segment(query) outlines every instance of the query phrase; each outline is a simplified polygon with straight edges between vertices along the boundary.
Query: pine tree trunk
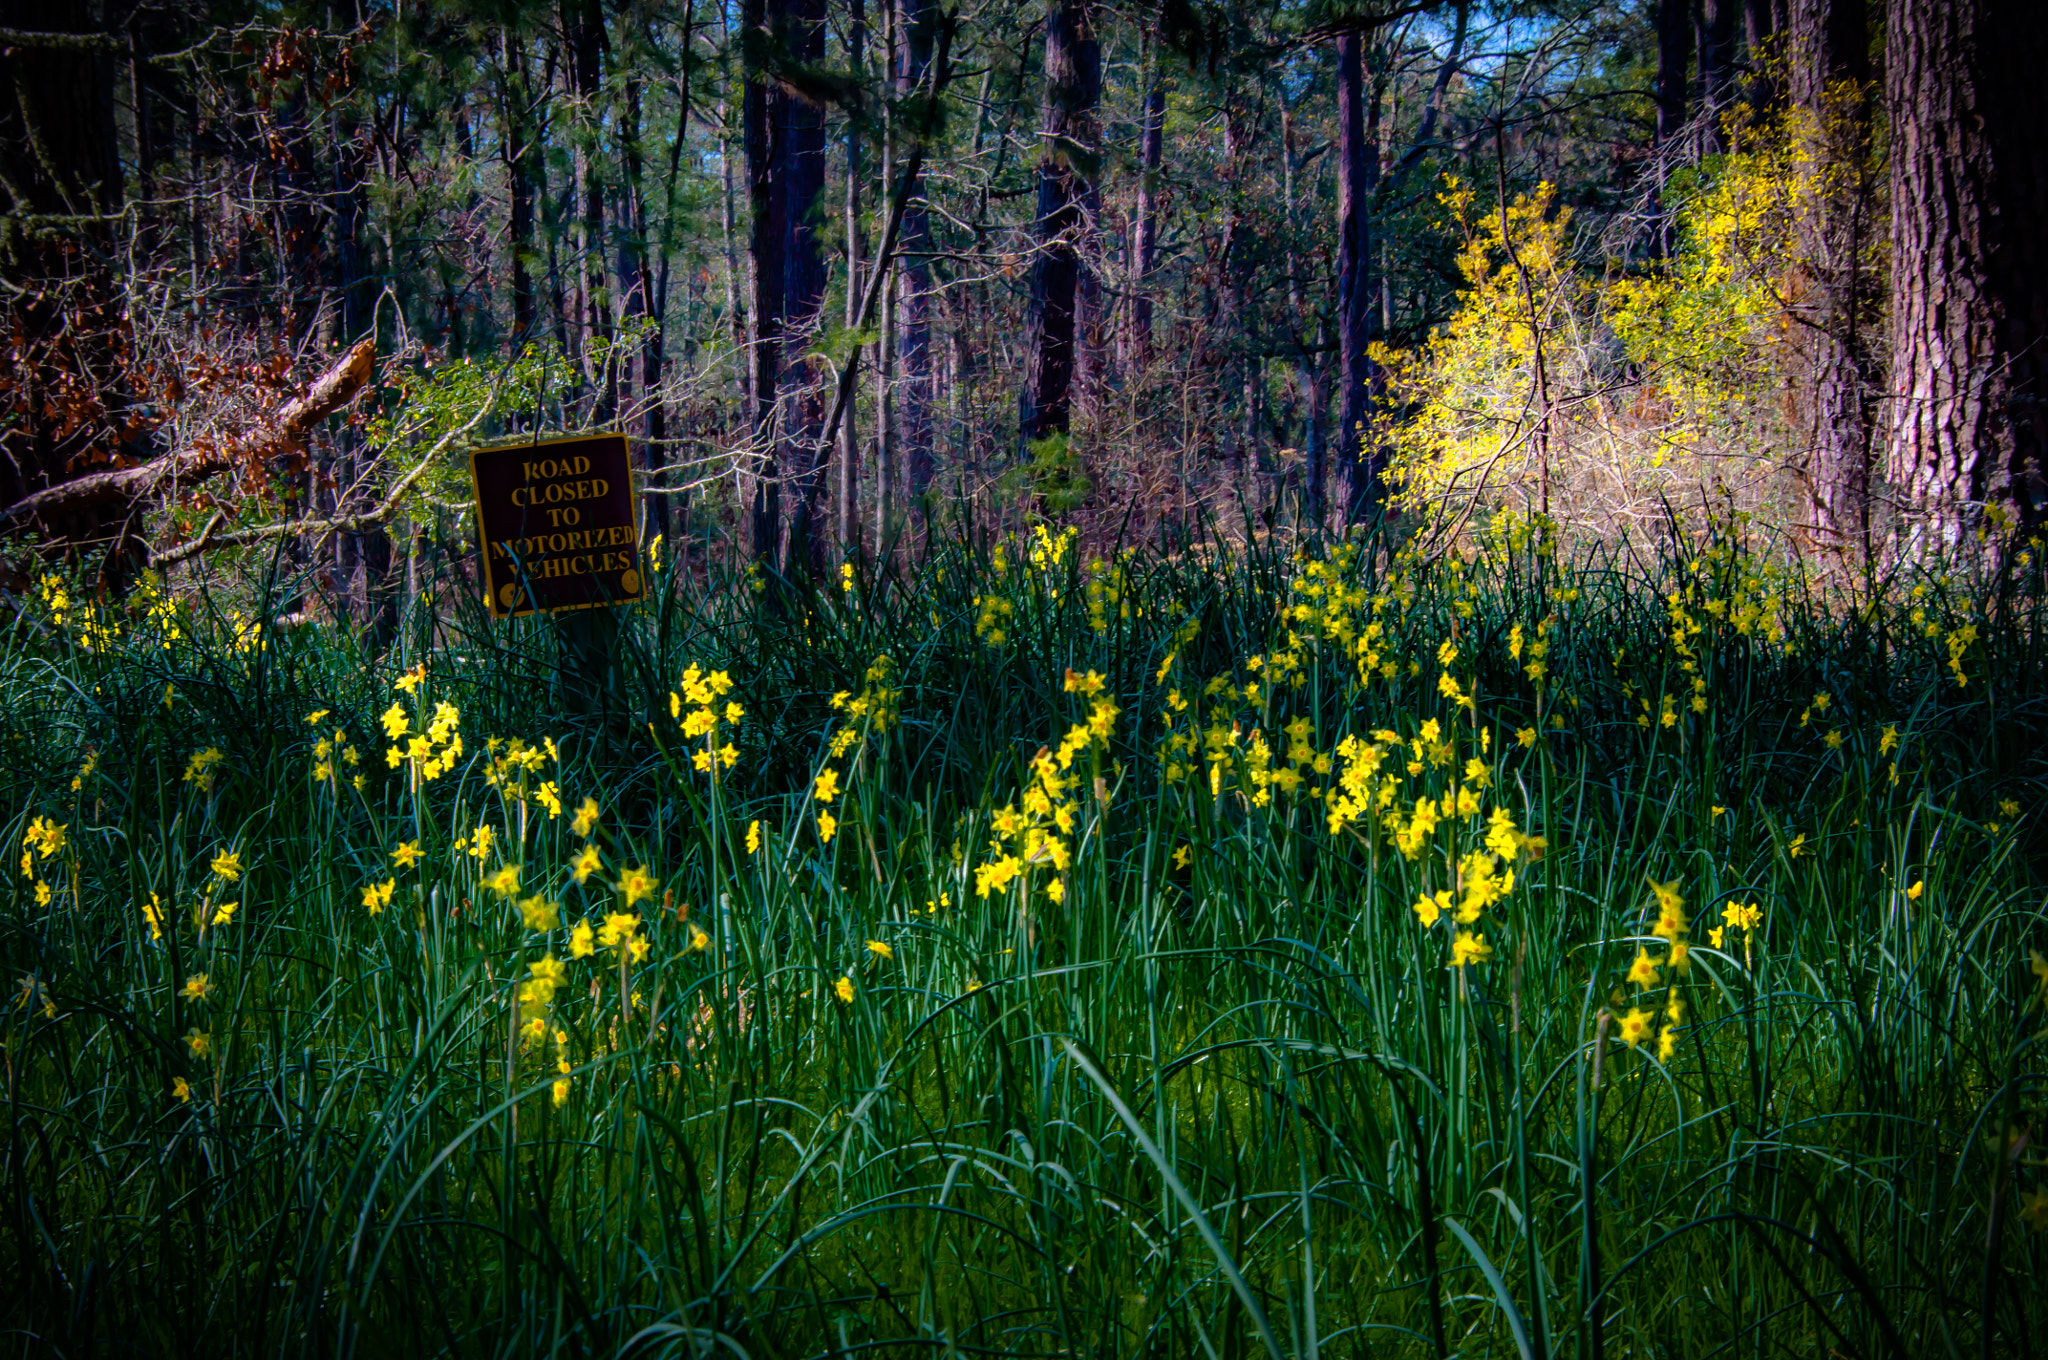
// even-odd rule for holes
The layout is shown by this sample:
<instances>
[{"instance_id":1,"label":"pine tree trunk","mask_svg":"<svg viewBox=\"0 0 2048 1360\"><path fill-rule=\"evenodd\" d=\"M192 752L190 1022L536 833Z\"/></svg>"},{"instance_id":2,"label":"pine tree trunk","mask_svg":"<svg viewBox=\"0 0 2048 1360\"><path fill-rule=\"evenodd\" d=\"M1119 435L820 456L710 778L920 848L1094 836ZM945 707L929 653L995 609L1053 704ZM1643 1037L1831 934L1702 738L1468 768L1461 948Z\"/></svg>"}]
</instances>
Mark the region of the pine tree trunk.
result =
<instances>
[{"instance_id":1,"label":"pine tree trunk","mask_svg":"<svg viewBox=\"0 0 2048 1360\"><path fill-rule=\"evenodd\" d=\"M858 324L861 291L865 284L861 271L863 251L861 210L862 145L857 121L849 116L843 135L844 163L843 203L846 259L845 323L850 330ZM835 470L834 501L835 536L844 559L859 556L859 523L856 505L860 458L858 406L859 391L856 385L840 428L840 446ZM866 76L866 20L864 0L851 0L846 45L849 69L862 81Z\"/></svg>"},{"instance_id":2,"label":"pine tree trunk","mask_svg":"<svg viewBox=\"0 0 2048 1360\"><path fill-rule=\"evenodd\" d=\"M781 382L785 396L780 462L797 473L784 566L786 575L822 575L824 539L820 500L828 451L822 447L825 413L820 384L806 353L817 333L826 282L824 260L814 225L824 188L826 161L824 110L782 80L770 96L778 143L776 196L781 199L784 329ZM825 56L824 0L775 0L784 20L779 40L791 61L815 69Z\"/></svg>"},{"instance_id":3,"label":"pine tree trunk","mask_svg":"<svg viewBox=\"0 0 2048 1360\"><path fill-rule=\"evenodd\" d=\"M1326 462L1324 447L1325 402L1324 385L1319 354L1310 342L1311 330L1317 328L1317 308L1309 305L1303 284L1301 260L1293 244L1299 227L1294 179L1298 161L1292 110L1282 103L1282 175L1283 207L1289 242L1286 258L1289 306L1294 328L1298 381L1304 403L1303 430L1303 515L1313 533L1320 535L1325 526Z\"/></svg>"},{"instance_id":4,"label":"pine tree trunk","mask_svg":"<svg viewBox=\"0 0 2048 1360\"><path fill-rule=\"evenodd\" d=\"M932 418L934 399L931 347L931 230L923 198L924 186L913 184L900 229L898 252L900 300L897 316L900 413L898 421L907 505L921 527L928 519L927 497L935 471ZM919 109L912 101L929 76L938 8L933 0L893 0L898 4L896 93L909 109Z\"/></svg>"},{"instance_id":5,"label":"pine tree trunk","mask_svg":"<svg viewBox=\"0 0 2048 1360\"><path fill-rule=\"evenodd\" d=\"M1786 0L1744 0L1743 17L1745 59L1748 75L1746 97L1759 119L1772 117L1780 112L1783 98L1782 69L1784 37L1789 24Z\"/></svg>"},{"instance_id":6,"label":"pine tree trunk","mask_svg":"<svg viewBox=\"0 0 2048 1360\"><path fill-rule=\"evenodd\" d=\"M1140 372L1151 362L1154 304L1149 279L1156 260L1158 232L1158 183L1163 151L1164 88L1157 75L1156 37L1148 40L1145 67L1146 98L1140 131L1139 176L1133 211L1129 265L1131 296L1127 334L1126 370Z\"/></svg>"},{"instance_id":7,"label":"pine tree trunk","mask_svg":"<svg viewBox=\"0 0 2048 1360\"><path fill-rule=\"evenodd\" d=\"M601 54L605 24L600 0L564 0L561 17L569 48L569 62L578 128L575 162L581 205L580 236L581 269L577 281L578 313L575 320L587 380L597 389L596 420L606 424L618 408L618 358L607 354L600 371L595 359L612 335L613 315L607 278L604 194L599 170L602 85Z\"/></svg>"},{"instance_id":8,"label":"pine tree trunk","mask_svg":"<svg viewBox=\"0 0 2048 1360\"><path fill-rule=\"evenodd\" d=\"M522 346L532 339L537 313L536 297L530 270L533 249L535 165L538 159L525 113L530 94L525 50L509 32L501 32L498 85L499 143L508 190L508 251L511 257L510 282L516 346Z\"/></svg>"},{"instance_id":9,"label":"pine tree trunk","mask_svg":"<svg viewBox=\"0 0 2048 1360\"><path fill-rule=\"evenodd\" d=\"M1720 154L1728 149L1725 120L1734 103L1735 75L1735 41L1738 0L1700 0L1698 56L1701 109L1701 154L1706 155Z\"/></svg>"},{"instance_id":10,"label":"pine tree trunk","mask_svg":"<svg viewBox=\"0 0 2048 1360\"><path fill-rule=\"evenodd\" d=\"M1798 331L1806 350L1806 476L1816 539L1828 551L1869 551L1872 406L1881 378L1875 356L1874 296L1866 257L1875 227L1874 185L1869 167L1868 39L1863 26L1865 0L1796 0L1790 20L1792 94L1799 111L1801 175L1808 210L1800 224L1805 326Z\"/></svg>"},{"instance_id":11,"label":"pine tree trunk","mask_svg":"<svg viewBox=\"0 0 2048 1360\"><path fill-rule=\"evenodd\" d=\"M1894 8L1887 22L1886 85L1891 147L1891 371L1887 466L1917 547L1960 540L1988 504L2002 505L2027 523L2039 523L2048 494L2043 465L2048 448L2048 237L2048 136L2048 32L2031 0L1917 0Z\"/></svg>"},{"instance_id":12,"label":"pine tree trunk","mask_svg":"<svg viewBox=\"0 0 2048 1360\"><path fill-rule=\"evenodd\" d=\"M1100 57L1090 0L1051 0L1047 24L1037 205L1034 227L1036 251L1029 282L1028 309L1029 352L1020 408L1020 434L1026 443L1069 430L1076 361L1076 310L1081 258L1076 243L1085 226L1086 198L1093 179L1095 156L1095 110L1100 91Z\"/></svg>"},{"instance_id":13,"label":"pine tree trunk","mask_svg":"<svg viewBox=\"0 0 2048 1360\"><path fill-rule=\"evenodd\" d=\"M757 63L750 63L741 99L749 202L750 346L752 441L758 456L750 503L751 551L756 560L772 562L779 545L780 489L776 452L777 410L780 392L783 315L783 195L775 191L777 146L770 120L768 76ZM762 0L742 0L743 45L764 48L773 42Z\"/></svg>"},{"instance_id":14,"label":"pine tree trunk","mask_svg":"<svg viewBox=\"0 0 2048 1360\"><path fill-rule=\"evenodd\" d=\"M1366 134L1363 35L1353 31L1338 38L1338 298L1340 419L1335 448L1348 480L1347 518L1354 523L1368 515L1383 493L1383 467L1369 427L1372 368L1369 349L1373 293L1370 268L1369 177L1377 162Z\"/></svg>"}]
</instances>

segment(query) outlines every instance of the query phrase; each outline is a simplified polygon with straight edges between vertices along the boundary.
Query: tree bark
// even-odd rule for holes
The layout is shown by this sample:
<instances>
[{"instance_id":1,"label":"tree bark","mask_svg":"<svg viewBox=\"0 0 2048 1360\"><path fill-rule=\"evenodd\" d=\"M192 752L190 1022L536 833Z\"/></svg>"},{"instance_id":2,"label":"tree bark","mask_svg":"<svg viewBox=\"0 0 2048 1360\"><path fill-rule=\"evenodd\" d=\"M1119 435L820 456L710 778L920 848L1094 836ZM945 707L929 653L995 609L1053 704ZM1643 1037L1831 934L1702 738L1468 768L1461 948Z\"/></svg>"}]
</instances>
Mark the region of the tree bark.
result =
<instances>
[{"instance_id":1,"label":"tree bark","mask_svg":"<svg viewBox=\"0 0 2048 1360\"><path fill-rule=\"evenodd\" d=\"M508 29L500 33L500 59L496 73L500 130L499 141L508 191L508 250L511 257L510 284L516 347L531 341L537 318L536 295L529 265L533 257L536 163L535 137L527 118L531 92L524 46Z\"/></svg>"},{"instance_id":2,"label":"tree bark","mask_svg":"<svg viewBox=\"0 0 2048 1360\"><path fill-rule=\"evenodd\" d=\"M1869 65L1863 0L1795 0L1789 23L1791 92L1798 109L1798 153L1807 209L1800 223L1801 286L1806 322L1800 333L1806 352L1806 479L1816 539L1828 551L1869 551L1872 407L1881 377L1875 354L1874 290L1866 260L1874 228L1874 186L1870 170Z\"/></svg>"},{"instance_id":3,"label":"tree bark","mask_svg":"<svg viewBox=\"0 0 2048 1360\"><path fill-rule=\"evenodd\" d=\"M1891 133L1891 397L1887 465L1917 544L1958 540L1990 503L2002 506L2028 525L2040 522L2048 492L2043 459L2048 451L2048 241L2040 227L2048 218L2048 79L2048 30L2030 0L1915 0L1888 15L1885 83Z\"/></svg>"},{"instance_id":4,"label":"tree bark","mask_svg":"<svg viewBox=\"0 0 2048 1360\"><path fill-rule=\"evenodd\" d=\"M604 190L600 173L601 143L602 50L605 24L600 0L562 0L561 17L566 38L578 133L575 158L576 192L580 197L580 269L577 276L577 314L574 320L586 378L597 389L596 419L606 424L618 407L618 359L602 347L613 334L613 313L607 278ZM598 368L599 353L606 354Z\"/></svg>"},{"instance_id":5,"label":"tree bark","mask_svg":"<svg viewBox=\"0 0 2048 1360\"><path fill-rule=\"evenodd\" d=\"M1129 370L1142 371L1151 361L1154 305L1149 278L1156 262L1158 231L1158 187L1163 151L1164 89L1157 72L1157 37L1148 36L1144 67L1146 96L1140 131L1139 170L1132 220L1129 269L1131 294L1125 367Z\"/></svg>"},{"instance_id":6,"label":"tree bark","mask_svg":"<svg viewBox=\"0 0 2048 1360\"><path fill-rule=\"evenodd\" d=\"M907 506L921 527L929 527L927 498L935 468L932 419L935 398L931 351L931 234L921 175L918 183L910 186L897 255L900 299L896 310L899 411L897 427L903 465ZM894 0L898 7L895 91L908 116L922 124L928 112L916 99L928 79L938 10L934 0ZM912 129L915 140L923 145L931 129L921 125Z\"/></svg>"},{"instance_id":7,"label":"tree bark","mask_svg":"<svg viewBox=\"0 0 2048 1360\"><path fill-rule=\"evenodd\" d=\"M1744 0L1743 15L1745 62L1749 76L1746 97L1758 118L1768 118L1780 113L1783 97L1784 36L1790 22L1786 0Z\"/></svg>"},{"instance_id":8,"label":"tree bark","mask_svg":"<svg viewBox=\"0 0 2048 1360\"><path fill-rule=\"evenodd\" d=\"M1303 515L1313 533L1320 536L1326 525L1325 393L1321 357L1319 309L1309 304L1303 284L1302 264L1294 243L1299 226L1294 178L1298 163L1292 109L1282 100L1282 197L1289 244L1286 256L1289 309L1295 331L1295 357L1303 403ZM1311 344L1311 331L1315 331L1317 343Z\"/></svg>"},{"instance_id":9,"label":"tree bark","mask_svg":"<svg viewBox=\"0 0 2048 1360\"><path fill-rule=\"evenodd\" d=\"M752 439L758 455L751 499L751 552L757 561L772 562L779 545L780 491L776 451L776 414L780 389L783 318L783 195L774 191L779 126L770 120L768 78L763 62L773 41L762 0L743 0L742 43L749 59L741 106L749 196L749 266L751 289L751 345Z\"/></svg>"},{"instance_id":10,"label":"tree bark","mask_svg":"<svg viewBox=\"0 0 2048 1360\"><path fill-rule=\"evenodd\" d=\"M844 225L846 246L845 321L849 331L857 327L863 247L861 221L862 148L859 119L848 116L844 133ZM841 428L835 483L835 534L843 559L858 557L860 548L857 500L860 460L857 389ZM866 81L866 17L864 0L851 0L846 45L848 65L856 80Z\"/></svg>"},{"instance_id":11,"label":"tree bark","mask_svg":"<svg viewBox=\"0 0 2048 1360\"><path fill-rule=\"evenodd\" d=\"M1086 202L1096 166L1095 110L1100 91L1100 57L1090 0L1050 0L1044 52L1045 65L1034 238L1036 249L1029 282L1027 326L1029 351L1020 407L1020 434L1026 444L1069 429L1075 371L1076 311L1081 258L1077 242L1086 225Z\"/></svg>"},{"instance_id":12,"label":"tree bark","mask_svg":"<svg viewBox=\"0 0 2048 1360\"><path fill-rule=\"evenodd\" d=\"M1371 286L1370 177L1377 159L1367 140L1363 51L1365 39L1362 33L1348 32L1338 36L1338 116L1337 159L1338 267L1337 300L1341 413L1336 449L1348 480L1347 519L1360 521L1379 503L1383 493L1383 460L1368 428L1373 375L1369 349L1373 291Z\"/></svg>"},{"instance_id":13,"label":"tree bark","mask_svg":"<svg viewBox=\"0 0 2048 1360\"><path fill-rule=\"evenodd\" d=\"M817 331L827 275L815 225L826 176L825 123L822 108L785 78L778 82L770 100L778 141L776 196L781 199L784 327L781 382L784 394L780 460L798 472L783 570L791 577L822 574L824 541L819 509L827 450L822 447L824 404L812 363L804 354ZM824 0L775 0L783 21L778 43L794 66L816 68L824 62Z\"/></svg>"},{"instance_id":14,"label":"tree bark","mask_svg":"<svg viewBox=\"0 0 2048 1360\"><path fill-rule=\"evenodd\" d=\"M1725 152L1728 148L1725 120L1734 103L1735 75L1735 42L1738 7L1743 0L1700 0L1698 54L1701 113L1701 155L1713 155Z\"/></svg>"}]
</instances>

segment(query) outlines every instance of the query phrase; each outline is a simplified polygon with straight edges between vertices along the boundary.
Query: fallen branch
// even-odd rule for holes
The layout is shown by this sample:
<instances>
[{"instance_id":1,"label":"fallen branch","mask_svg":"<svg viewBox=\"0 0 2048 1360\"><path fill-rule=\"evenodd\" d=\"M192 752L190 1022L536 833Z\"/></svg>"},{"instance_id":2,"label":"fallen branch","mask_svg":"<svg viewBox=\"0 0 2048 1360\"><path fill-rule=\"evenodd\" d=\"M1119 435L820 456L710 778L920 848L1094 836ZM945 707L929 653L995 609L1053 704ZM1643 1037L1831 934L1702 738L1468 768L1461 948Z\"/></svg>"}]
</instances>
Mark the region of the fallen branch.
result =
<instances>
[{"instance_id":1,"label":"fallen branch","mask_svg":"<svg viewBox=\"0 0 2048 1360\"><path fill-rule=\"evenodd\" d=\"M213 547L244 546L294 535L318 535L321 539L338 532L360 533L387 523L397 515L402 500L445 452L463 441L497 408L510 366L498 376L485 400L464 423L443 433L403 476L390 486L379 503L363 514L281 521L221 533L226 515L217 512L194 539L160 553L152 551L149 560L150 569L159 570L195 556Z\"/></svg>"},{"instance_id":2,"label":"fallen branch","mask_svg":"<svg viewBox=\"0 0 2048 1360\"><path fill-rule=\"evenodd\" d=\"M166 455L134 467L91 473L33 493L0 512L0 531L28 524L49 525L53 518L83 509L119 501L137 501L157 495L163 488L196 485L236 466L281 457L299 451L318 424L347 406L368 384L373 371L374 343L366 339L277 411L270 426L252 434L226 450L215 448Z\"/></svg>"}]
</instances>

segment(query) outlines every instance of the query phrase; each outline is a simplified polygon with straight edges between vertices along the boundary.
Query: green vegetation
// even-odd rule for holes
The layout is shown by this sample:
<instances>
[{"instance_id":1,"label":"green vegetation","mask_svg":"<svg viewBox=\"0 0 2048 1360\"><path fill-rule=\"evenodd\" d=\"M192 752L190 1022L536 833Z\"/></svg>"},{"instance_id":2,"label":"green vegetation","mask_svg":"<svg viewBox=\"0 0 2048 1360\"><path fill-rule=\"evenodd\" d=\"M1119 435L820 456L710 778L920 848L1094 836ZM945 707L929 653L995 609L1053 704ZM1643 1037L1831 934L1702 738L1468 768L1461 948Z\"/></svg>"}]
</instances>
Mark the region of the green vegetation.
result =
<instances>
[{"instance_id":1,"label":"green vegetation","mask_svg":"<svg viewBox=\"0 0 2048 1360\"><path fill-rule=\"evenodd\" d=\"M621 628L608 670L584 623L489 621L461 579L438 581L382 656L321 625L279 626L260 582L83 606L54 581L9 624L0 676L0 824L13 850L0 930L8 987L0 1239L11 1267L0 1322L24 1353L1297 1356L2019 1355L2047 1322L2048 1170L2032 1137L2048 1086L2041 798L2048 643L2038 542L1985 569L1902 577L1852 600L1784 574L1730 522L1702 542L1564 561L1543 523L1499 519L1468 557L1202 546L1083 562L1064 535L938 550L923 566L799 594L745 574L665 583Z\"/></svg>"}]
</instances>

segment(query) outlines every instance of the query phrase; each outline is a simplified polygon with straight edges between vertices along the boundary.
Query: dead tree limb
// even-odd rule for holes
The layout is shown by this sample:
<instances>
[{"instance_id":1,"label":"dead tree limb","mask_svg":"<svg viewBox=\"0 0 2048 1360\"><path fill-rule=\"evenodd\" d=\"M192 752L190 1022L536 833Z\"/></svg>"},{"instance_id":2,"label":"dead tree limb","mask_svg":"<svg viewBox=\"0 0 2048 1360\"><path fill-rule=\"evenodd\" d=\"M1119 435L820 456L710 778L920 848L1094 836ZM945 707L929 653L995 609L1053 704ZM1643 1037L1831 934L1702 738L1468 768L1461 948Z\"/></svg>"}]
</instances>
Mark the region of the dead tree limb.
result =
<instances>
[{"instance_id":1,"label":"dead tree limb","mask_svg":"<svg viewBox=\"0 0 2048 1360\"><path fill-rule=\"evenodd\" d=\"M367 338L276 412L267 426L249 433L231 445L197 449L167 455L133 467L91 473L33 493L0 512L0 532L26 526L45 526L66 513L118 502L142 502L169 491L194 486L235 467L282 457L300 451L314 428L352 402L368 384L373 371L374 345Z\"/></svg>"}]
</instances>

